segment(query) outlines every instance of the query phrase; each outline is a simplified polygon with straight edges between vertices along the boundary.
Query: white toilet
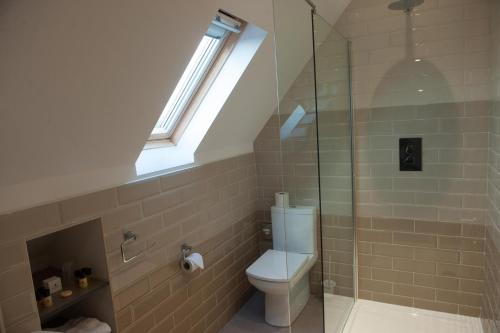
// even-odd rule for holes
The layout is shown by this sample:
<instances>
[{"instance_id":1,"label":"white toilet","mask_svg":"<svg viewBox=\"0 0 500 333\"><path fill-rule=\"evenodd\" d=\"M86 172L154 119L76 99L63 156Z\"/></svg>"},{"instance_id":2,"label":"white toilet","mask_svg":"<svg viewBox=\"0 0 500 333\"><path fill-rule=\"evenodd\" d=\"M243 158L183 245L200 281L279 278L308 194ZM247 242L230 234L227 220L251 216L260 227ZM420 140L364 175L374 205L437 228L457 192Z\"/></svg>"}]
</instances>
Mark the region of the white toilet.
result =
<instances>
[{"instance_id":1,"label":"white toilet","mask_svg":"<svg viewBox=\"0 0 500 333\"><path fill-rule=\"evenodd\" d=\"M273 249L266 252L247 268L246 273L250 283L260 290L265 293L265 321L271 325L282 327L290 326L303 309L307 302L310 294L309 281L309 272L317 258L316 211L315 207L295 207L283 208L271 207L273 239Z\"/></svg>"}]
</instances>

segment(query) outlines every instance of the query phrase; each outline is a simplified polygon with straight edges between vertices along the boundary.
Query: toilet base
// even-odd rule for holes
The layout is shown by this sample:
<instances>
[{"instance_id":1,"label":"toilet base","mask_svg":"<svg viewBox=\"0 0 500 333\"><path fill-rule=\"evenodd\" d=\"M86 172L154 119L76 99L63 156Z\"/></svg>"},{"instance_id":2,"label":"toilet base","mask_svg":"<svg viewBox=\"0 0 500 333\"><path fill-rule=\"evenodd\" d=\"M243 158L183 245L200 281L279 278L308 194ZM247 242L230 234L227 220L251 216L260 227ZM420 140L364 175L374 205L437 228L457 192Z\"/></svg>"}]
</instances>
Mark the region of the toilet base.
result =
<instances>
[{"instance_id":1,"label":"toilet base","mask_svg":"<svg viewBox=\"0 0 500 333\"><path fill-rule=\"evenodd\" d=\"M302 311L307 303L310 295L309 278L309 274L306 273L285 295L280 295L265 293L265 321L272 326L282 327L286 327L290 326Z\"/></svg>"}]
</instances>

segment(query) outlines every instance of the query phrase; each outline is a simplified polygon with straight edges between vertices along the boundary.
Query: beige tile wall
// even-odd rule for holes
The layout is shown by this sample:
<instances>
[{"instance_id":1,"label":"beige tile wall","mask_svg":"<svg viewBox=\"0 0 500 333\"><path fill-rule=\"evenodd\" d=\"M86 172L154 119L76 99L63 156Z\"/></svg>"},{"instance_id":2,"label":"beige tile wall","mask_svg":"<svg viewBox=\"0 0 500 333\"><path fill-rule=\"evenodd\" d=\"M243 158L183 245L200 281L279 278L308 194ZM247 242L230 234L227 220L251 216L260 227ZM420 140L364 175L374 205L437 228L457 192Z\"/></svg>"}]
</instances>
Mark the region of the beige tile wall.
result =
<instances>
[{"instance_id":1,"label":"beige tile wall","mask_svg":"<svg viewBox=\"0 0 500 333\"><path fill-rule=\"evenodd\" d=\"M491 123L489 150L488 190L489 207L486 234L486 263L485 286L485 296L483 299L483 310L482 315L484 333L492 333L500 331L500 217L500 190L498 181L500 178L500 167L499 162L500 152L498 146L500 142L500 5L497 1L492 4L491 16L492 46L491 50L492 70L492 82L493 112Z\"/></svg>"},{"instance_id":2,"label":"beige tile wall","mask_svg":"<svg viewBox=\"0 0 500 333\"><path fill-rule=\"evenodd\" d=\"M485 229L483 225L477 224L425 221L414 219L394 219L371 217L372 218L358 218L359 297L366 299L421 308L479 317L483 290L484 252L484 239Z\"/></svg>"},{"instance_id":3,"label":"beige tile wall","mask_svg":"<svg viewBox=\"0 0 500 333\"><path fill-rule=\"evenodd\" d=\"M491 94L489 75L490 59L489 55L490 41L489 12L491 0L468 0L464 1L442 0L427 0L415 9L409 17L401 11L391 11L386 8L391 1L385 0L353 0L335 25L336 29L352 40L353 90L355 106L362 109L377 107L416 105L483 100L490 100ZM427 75L422 80L422 71ZM423 91L417 92L420 87Z\"/></svg>"},{"instance_id":4,"label":"beige tile wall","mask_svg":"<svg viewBox=\"0 0 500 333\"><path fill-rule=\"evenodd\" d=\"M114 307L120 332L217 332L247 298L252 291L243 270L258 256L258 246L255 213L256 183L254 154L249 154L148 180L0 217L0 306L6 333L23 332L38 329L39 325L25 240L98 217L102 220ZM181 273L178 264L181 245L185 241L205 256L206 269L189 277ZM130 256L139 251L147 251L141 258L127 265L121 262L119 248L123 232L129 230L136 232L139 238L137 245L130 249Z\"/></svg>"},{"instance_id":5,"label":"beige tile wall","mask_svg":"<svg viewBox=\"0 0 500 333\"><path fill-rule=\"evenodd\" d=\"M473 256L484 256L484 246L466 248L472 241L483 245L483 236L471 237L458 231L470 225L481 229L486 221L488 207L487 192L488 137L492 104L489 78L490 62L490 0L455 1L429 0L414 10L410 17L399 11L388 11L389 1L379 0L370 1L352 0L335 27L352 40L353 90L356 142L356 189L359 236L359 296L386 302L396 303L471 315L479 315L482 290L478 287L483 279L481 265L472 269L477 275L467 277L479 282L473 292L460 279L460 274L468 270L468 251L474 251ZM398 141L400 137L423 137L423 172L399 172ZM424 224L432 226L454 226L454 232L447 229L422 229ZM449 282L449 291L443 291L435 284L436 280ZM393 247L402 251L403 259L391 255ZM460 271L445 271L443 267L453 267Z\"/></svg>"}]
</instances>

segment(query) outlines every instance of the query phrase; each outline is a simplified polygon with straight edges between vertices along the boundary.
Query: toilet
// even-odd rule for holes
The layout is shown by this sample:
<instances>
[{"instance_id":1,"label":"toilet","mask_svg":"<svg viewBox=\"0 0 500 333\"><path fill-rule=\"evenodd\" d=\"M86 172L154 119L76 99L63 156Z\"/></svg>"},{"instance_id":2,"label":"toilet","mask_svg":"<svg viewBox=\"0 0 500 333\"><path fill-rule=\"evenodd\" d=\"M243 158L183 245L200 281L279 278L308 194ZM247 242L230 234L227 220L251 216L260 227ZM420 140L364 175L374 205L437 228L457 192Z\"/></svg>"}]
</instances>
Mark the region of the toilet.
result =
<instances>
[{"instance_id":1,"label":"toilet","mask_svg":"<svg viewBox=\"0 0 500 333\"><path fill-rule=\"evenodd\" d=\"M315 207L298 206L284 208L272 206L271 211L273 238L273 249L267 251L245 270L250 283L265 294L265 319L268 324L280 327L287 327L291 325L306 305L310 295L309 278L309 271L315 263L317 258L316 211Z\"/></svg>"}]
</instances>

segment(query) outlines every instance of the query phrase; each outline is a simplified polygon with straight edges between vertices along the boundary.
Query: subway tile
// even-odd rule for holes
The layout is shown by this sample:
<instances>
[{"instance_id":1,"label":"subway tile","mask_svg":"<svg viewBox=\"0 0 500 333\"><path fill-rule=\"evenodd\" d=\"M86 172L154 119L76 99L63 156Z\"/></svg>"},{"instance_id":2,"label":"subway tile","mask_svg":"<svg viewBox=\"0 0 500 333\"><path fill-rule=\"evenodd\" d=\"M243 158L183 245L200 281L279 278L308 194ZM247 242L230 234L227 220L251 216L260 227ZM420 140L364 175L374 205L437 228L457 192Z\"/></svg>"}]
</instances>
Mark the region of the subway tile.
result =
<instances>
[{"instance_id":1,"label":"subway tile","mask_svg":"<svg viewBox=\"0 0 500 333\"><path fill-rule=\"evenodd\" d=\"M182 200L180 190L172 190L174 191L166 192L161 194L147 199L143 201L142 205L143 207L143 211L145 216L149 216L166 210L182 203Z\"/></svg>"},{"instance_id":2,"label":"subway tile","mask_svg":"<svg viewBox=\"0 0 500 333\"><path fill-rule=\"evenodd\" d=\"M161 185L161 191L168 191L199 181L203 179L203 167L198 167L193 169L183 170L175 173L160 177Z\"/></svg>"},{"instance_id":3,"label":"subway tile","mask_svg":"<svg viewBox=\"0 0 500 333\"><path fill-rule=\"evenodd\" d=\"M151 179L133 183L122 186L117 188L118 195L118 199L120 204L125 204L137 201L154 195L160 193L160 179L156 177Z\"/></svg>"},{"instance_id":4,"label":"subway tile","mask_svg":"<svg viewBox=\"0 0 500 333\"><path fill-rule=\"evenodd\" d=\"M475 266L484 267L485 263L485 256L483 253L473 252L462 252L461 255L461 263L465 265Z\"/></svg>"},{"instance_id":5,"label":"subway tile","mask_svg":"<svg viewBox=\"0 0 500 333\"><path fill-rule=\"evenodd\" d=\"M479 267L442 263L437 263L437 274L441 276L455 277L469 279L475 279L480 280L484 278L483 269Z\"/></svg>"},{"instance_id":6,"label":"subway tile","mask_svg":"<svg viewBox=\"0 0 500 333\"><path fill-rule=\"evenodd\" d=\"M373 255L385 256L390 257L409 258L413 258L413 251L414 251L413 247L397 245L386 244L376 243L372 243L372 251Z\"/></svg>"},{"instance_id":7,"label":"subway tile","mask_svg":"<svg viewBox=\"0 0 500 333\"><path fill-rule=\"evenodd\" d=\"M174 313L174 311L184 303L188 298L187 292L187 288L182 288L178 290L175 290L173 294L162 302L160 305L155 308L154 313L155 320L158 322Z\"/></svg>"},{"instance_id":8,"label":"subway tile","mask_svg":"<svg viewBox=\"0 0 500 333\"><path fill-rule=\"evenodd\" d=\"M458 195L442 193L433 193L424 192L420 193L415 193L416 197L416 203L420 205L434 206L445 207L456 207L458 208L462 206L462 196Z\"/></svg>"},{"instance_id":9,"label":"subway tile","mask_svg":"<svg viewBox=\"0 0 500 333\"><path fill-rule=\"evenodd\" d=\"M153 309L164 300L170 296L171 292L170 283L165 283L151 290L150 293L144 296L139 300L135 302L133 306L135 318L139 318L149 312Z\"/></svg>"},{"instance_id":10,"label":"subway tile","mask_svg":"<svg viewBox=\"0 0 500 333\"><path fill-rule=\"evenodd\" d=\"M200 290L213 279L213 272L212 270L208 270L201 273L199 277L197 277L191 281L189 285L188 292L189 296L191 296L195 294Z\"/></svg>"},{"instance_id":11,"label":"subway tile","mask_svg":"<svg viewBox=\"0 0 500 333\"><path fill-rule=\"evenodd\" d=\"M413 300L411 297L407 297L395 295L384 293L373 292L369 299L371 299L375 301L380 302L398 305L407 306L412 306L413 304Z\"/></svg>"},{"instance_id":12,"label":"subway tile","mask_svg":"<svg viewBox=\"0 0 500 333\"><path fill-rule=\"evenodd\" d=\"M447 179L443 179L439 181L439 191L453 193L462 193L467 194L471 193L476 194L480 194L485 193L486 189L486 182L482 180L473 180Z\"/></svg>"},{"instance_id":13,"label":"subway tile","mask_svg":"<svg viewBox=\"0 0 500 333\"><path fill-rule=\"evenodd\" d=\"M120 229L124 226L139 221L142 215L140 203L137 203L127 206L120 207L102 216L102 224L104 233L108 233Z\"/></svg>"},{"instance_id":14,"label":"subway tile","mask_svg":"<svg viewBox=\"0 0 500 333\"><path fill-rule=\"evenodd\" d=\"M117 329L120 331L124 330L127 327L133 322L132 312L130 307L129 307L120 311L115 314L116 319Z\"/></svg>"},{"instance_id":15,"label":"subway tile","mask_svg":"<svg viewBox=\"0 0 500 333\"><path fill-rule=\"evenodd\" d=\"M484 225L478 224L462 224L462 232L464 237L484 238L485 234L485 229Z\"/></svg>"},{"instance_id":16,"label":"subway tile","mask_svg":"<svg viewBox=\"0 0 500 333\"><path fill-rule=\"evenodd\" d=\"M484 242L482 239L472 238L459 237L439 236L438 240L439 248L444 249L464 250L467 251L483 251L484 247Z\"/></svg>"},{"instance_id":17,"label":"subway tile","mask_svg":"<svg viewBox=\"0 0 500 333\"><path fill-rule=\"evenodd\" d=\"M30 291L15 296L1 302L1 306L4 322L6 327L10 326L20 319L28 316L33 314L37 314L37 308L35 298L32 292Z\"/></svg>"},{"instance_id":18,"label":"subway tile","mask_svg":"<svg viewBox=\"0 0 500 333\"><path fill-rule=\"evenodd\" d=\"M20 321L6 329L6 333L22 333L38 331L41 329L40 321L39 316L36 314L23 319L24 320Z\"/></svg>"},{"instance_id":19,"label":"subway tile","mask_svg":"<svg viewBox=\"0 0 500 333\"><path fill-rule=\"evenodd\" d=\"M16 241L18 242L4 244L0 245L0 272L4 271L15 265L27 262L28 260L26 247L26 243L23 241Z\"/></svg>"},{"instance_id":20,"label":"subway tile","mask_svg":"<svg viewBox=\"0 0 500 333\"><path fill-rule=\"evenodd\" d=\"M394 178L394 189L401 191L407 191L430 192L434 192L438 190L438 186L439 184L437 179L412 178Z\"/></svg>"},{"instance_id":21,"label":"subway tile","mask_svg":"<svg viewBox=\"0 0 500 333\"><path fill-rule=\"evenodd\" d=\"M456 304L448 303L444 302L432 301L421 299L414 299L414 306L417 308L449 313L456 314L458 313L458 305Z\"/></svg>"},{"instance_id":22,"label":"subway tile","mask_svg":"<svg viewBox=\"0 0 500 333\"><path fill-rule=\"evenodd\" d=\"M357 228L366 229L372 229L372 221L371 217L362 217L358 216L356 220L356 224Z\"/></svg>"},{"instance_id":23,"label":"subway tile","mask_svg":"<svg viewBox=\"0 0 500 333\"><path fill-rule=\"evenodd\" d=\"M428 221L415 221L415 232L419 233L434 234L444 235L457 236L461 236L461 228L462 230L461 224L457 223L436 222Z\"/></svg>"},{"instance_id":24,"label":"subway tile","mask_svg":"<svg viewBox=\"0 0 500 333\"><path fill-rule=\"evenodd\" d=\"M149 284L147 279L142 279L114 296L115 310L121 310L134 301L143 296L149 291Z\"/></svg>"},{"instance_id":25,"label":"subway tile","mask_svg":"<svg viewBox=\"0 0 500 333\"><path fill-rule=\"evenodd\" d=\"M479 317L481 313L481 307L477 306L471 306L463 305L459 305L459 314L462 315L475 317Z\"/></svg>"},{"instance_id":26,"label":"subway tile","mask_svg":"<svg viewBox=\"0 0 500 333\"><path fill-rule=\"evenodd\" d=\"M0 242L3 243L26 238L30 236L50 229L61 224L61 220L58 204L51 204L49 205L41 206L9 214L0 215Z\"/></svg>"},{"instance_id":27,"label":"subway tile","mask_svg":"<svg viewBox=\"0 0 500 333\"><path fill-rule=\"evenodd\" d=\"M392 233L390 232L381 231L369 230L359 229L357 235L358 239L361 241L373 242L380 243L392 243Z\"/></svg>"},{"instance_id":28,"label":"subway tile","mask_svg":"<svg viewBox=\"0 0 500 333\"><path fill-rule=\"evenodd\" d=\"M463 207L465 208L480 209L489 209L488 198L486 195L464 195L463 198Z\"/></svg>"},{"instance_id":29,"label":"subway tile","mask_svg":"<svg viewBox=\"0 0 500 333\"><path fill-rule=\"evenodd\" d=\"M358 297L361 299L372 300L372 293L371 291L359 290L358 291ZM387 294L382 294L385 295Z\"/></svg>"},{"instance_id":30,"label":"subway tile","mask_svg":"<svg viewBox=\"0 0 500 333\"><path fill-rule=\"evenodd\" d=\"M438 215L438 211L436 207L422 206L418 206L398 205L394 205L393 210L395 217L404 218L411 218L425 220L436 220Z\"/></svg>"},{"instance_id":31,"label":"subway tile","mask_svg":"<svg viewBox=\"0 0 500 333\"><path fill-rule=\"evenodd\" d=\"M60 208L63 222L68 222L75 221L82 218L95 217L101 212L117 207L117 198L115 189L111 189L86 195L79 197L63 201L60 204Z\"/></svg>"},{"instance_id":32,"label":"subway tile","mask_svg":"<svg viewBox=\"0 0 500 333\"><path fill-rule=\"evenodd\" d=\"M433 288L445 289L450 290L459 290L459 279L450 277L446 277L427 274L414 273L414 281L415 285L423 286Z\"/></svg>"},{"instance_id":33,"label":"subway tile","mask_svg":"<svg viewBox=\"0 0 500 333\"><path fill-rule=\"evenodd\" d=\"M397 295L430 300L435 300L435 288L429 288L415 285L395 283L393 287L394 287L394 294Z\"/></svg>"},{"instance_id":34,"label":"subway tile","mask_svg":"<svg viewBox=\"0 0 500 333\"><path fill-rule=\"evenodd\" d=\"M434 248L437 246L437 237L434 235L421 234L411 233L403 233L395 232L393 236L393 240L395 244L405 245L410 246L418 246Z\"/></svg>"},{"instance_id":35,"label":"subway tile","mask_svg":"<svg viewBox=\"0 0 500 333\"><path fill-rule=\"evenodd\" d=\"M394 269L409 272L421 273L428 274L434 274L436 271L436 264L431 262L411 260L395 258L394 261Z\"/></svg>"},{"instance_id":36,"label":"subway tile","mask_svg":"<svg viewBox=\"0 0 500 333\"><path fill-rule=\"evenodd\" d=\"M394 133L398 135L424 134L425 133L437 133L439 130L439 123L434 120L430 119L423 120L398 121L394 121Z\"/></svg>"},{"instance_id":37,"label":"subway tile","mask_svg":"<svg viewBox=\"0 0 500 333\"><path fill-rule=\"evenodd\" d=\"M362 290L366 290L374 292L392 293L392 284L388 282L379 281L363 279L359 279L359 289Z\"/></svg>"},{"instance_id":38,"label":"subway tile","mask_svg":"<svg viewBox=\"0 0 500 333\"><path fill-rule=\"evenodd\" d=\"M463 165L464 172L463 173L464 178L482 179L486 179L487 177L487 169L488 171L487 165L483 164L465 164L467 165Z\"/></svg>"},{"instance_id":39,"label":"subway tile","mask_svg":"<svg viewBox=\"0 0 500 333\"><path fill-rule=\"evenodd\" d=\"M411 232L414 230L414 223L412 220L400 219L378 218L374 218L372 224L373 222L373 230L381 230Z\"/></svg>"},{"instance_id":40,"label":"subway tile","mask_svg":"<svg viewBox=\"0 0 500 333\"><path fill-rule=\"evenodd\" d=\"M438 289L436 293L436 300L440 301L457 304L472 306L481 307L481 295L477 294L459 292L455 291L443 290Z\"/></svg>"},{"instance_id":41,"label":"subway tile","mask_svg":"<svg viewBox=\"0 0 500 333\"><path fill-rule=\"evenodd\" d=\"M369 267L365 266L361 266L357 268L358 270L358 278L369 279L371 279L372 275L372 273L371 275L372 269Z\"/></svg>"},{"instance_id":42,"label":"subway tile","mask_svg":"<svg viewBox=\"0 0 500 333\"><path fill-rule=\"evenodd\" d=\"M191 297L174 311L174 321L177 323L181 322L189 316L191 312L197 309L197 308L202 302L203 301L201 292Z\"/></svg>"},{"instance_id":43,"label":"subway tile","mask_svg":"<svg viewBox=\"0 0 500 333\"><path fill-rule=\"evenodd\" d=\"M413 284L413 273L409 272L405 272L399 271L389 270L374 268L372 268L371 273L371 278L374 280L378 280L382 281L402 283L409 284Z\"/></svg>"},{"instance_id":44,"label":"subway tile","mask_svg":"<svg viewBox=\"0 0 500 333\"><path fill-rule=\"evenodd\" d=\"M31 290L33 286L31 276L31 271L27 263L20 266L16 266L13 268L0 274L0 302L6 299L28 290Z\"/></svg>"},{"instance_id":45,"label":"subway tile","mask_svg":"<svg viewBox=\"0 0 500 333\"><path fill-rule=\"evenodd\" d=\"M140 333L149 331L154 325L154 319L153 314L149 314L145 316L138 319L134 321L135 322L124 331L127 333Z\"/></svg>"},{"instance_id":46,"label":"subway tile","mask_svg":"<svg viewBox=\"0 0 500 333\"><path fill-rule=\"evenodd\" d=\"M440 150L439 157L440 161L450 163L486 163L488 159L488 149L466 149L462 148L460 149L454 149Z\"/></svg>"},{"instance_id":47,"label":"subway tile","mask_svg":"<svg viewBox=\"0 0 500 333\"><path fill-rule=\"evenodd\" d=\"M463 208L439 208L438 215L439 213L439 221L446 222L458 222L456 221L471 223L484 223L486 217L485 215L486 211L482 210Z\"/></svg>"},{"instance_id":48,"label":"subway tile","mask_svg":"<svg viewBox=\"0 0 500 333\"><path fill-rule=\"evenodd\" d=\"M361 266L367 266L381 268L392 268L392 258L388 257L381 256L377 256L363 255L359 254L358 257L358 264Z\"/></svg>"},{"instance_id":49,"label":"subway tile","mask_svg":"<svg viewBox=\"0 0 500 333\"><path fill-rule=\"evenodd\" d=\"M154 333L162 333L171 331L171 330L174 326L174 324L173 317L171 316L166 318L161 319L157 325L149 332Z\"/></svg>"},{"instance_id":50,"label":"subway tile","mask_svg":"<svg viewBox=\"0 0 500 333\"><path fill-rule=\"evenodd\" d=\"M460 263L460 252L456 251L443 250L437 249L419 248L415 248L415 259L419 260L428 261L439 262L452 263L456 263L456 264Z\"/></svg>"},{"instance_id":51,"label":"subway tile","mask_svg":"<svg viewBox=\"0 0 500 333\"><path fill-rule=\"evenodd\" d=\"M460 279L460 290L466 292L474 293L479 294L483 293L484 289L484 282L481 280L476 280Z\"/></svg>"}]
</instances>

